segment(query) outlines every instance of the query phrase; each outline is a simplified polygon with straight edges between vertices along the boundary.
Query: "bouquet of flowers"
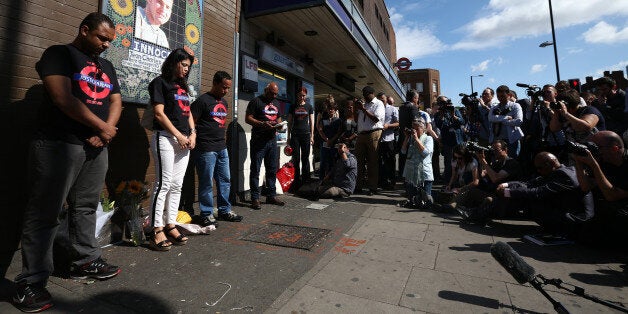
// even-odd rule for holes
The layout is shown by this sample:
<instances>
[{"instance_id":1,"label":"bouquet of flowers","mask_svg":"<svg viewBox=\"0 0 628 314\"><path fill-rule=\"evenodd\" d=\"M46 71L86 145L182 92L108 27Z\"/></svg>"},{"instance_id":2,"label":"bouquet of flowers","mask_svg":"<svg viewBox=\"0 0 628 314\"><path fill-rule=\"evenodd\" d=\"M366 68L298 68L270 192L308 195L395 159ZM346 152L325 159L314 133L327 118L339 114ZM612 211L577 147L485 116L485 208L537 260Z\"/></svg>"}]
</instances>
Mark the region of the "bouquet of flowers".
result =
<instances>
[{"instance_id":1,"label":"bouquet of flowers","mask_svg":"<svg viewBox=\"0 0 628 314\"><path fill-rule=\"evenodd\" d=\"M121 210L127 222L127 226L130 234L130 241L136 246L140 244L142 240L143 231L143 224L142 219L143 215L141 202L148 197L148 189L146 183L135 180L129 181L122 181L117 187L115 191L115 197L117 208Z\"/></svg>"}]
</instances>

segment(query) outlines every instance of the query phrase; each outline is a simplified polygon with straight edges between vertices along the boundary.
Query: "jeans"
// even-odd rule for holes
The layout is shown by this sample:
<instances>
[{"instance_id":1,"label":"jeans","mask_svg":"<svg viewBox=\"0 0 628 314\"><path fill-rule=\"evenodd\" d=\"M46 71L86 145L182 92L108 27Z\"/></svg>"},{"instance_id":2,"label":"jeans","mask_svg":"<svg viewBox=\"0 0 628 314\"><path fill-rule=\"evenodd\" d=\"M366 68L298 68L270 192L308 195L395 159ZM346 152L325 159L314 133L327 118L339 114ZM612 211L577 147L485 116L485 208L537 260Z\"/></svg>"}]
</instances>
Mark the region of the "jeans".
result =
<instances>
[{"instance_id":1,"label":"jeans","mask_svg":"<svg viewBox=\"0 0 628 314\"><path fill-rule=\"evenodd\" d=\"M31 190L28 202L25 210L21 242L22 264L22 272L15 280L30 283L46 281L53 269L53 257L52 250L59 223L58 217L66 200L68 207L68 235L58 235L68 237L69 241L64 249L68 249L71 256L73 265L78 266L91 262L102 255L95 238L96 211L108 166L108 148L96 148L48 139L36 139L31 144L29 154L29 182Z\"/></svg>"},{"instance_id":2,"label":"jeans","mask_svg":"<svg viewBox=\"0 0 628 314\"><path fill-rule=\"evenodd\" d=\"M229 201L230 189L230 177L229 156L226 148L219 151L212 151L194 152L194 161L195 159L199 183L198 190L198 195L200 211L200 216L206 216L213 215L214 204L213 191L213 181L216 180L217 202L218 214L225 214L231 212L231 205Z\"/></svg>"},{"instance_id":3,"label":"jeans","mask_svg":"<svg viewBox=\"0 0 628 314\"><path fill-rule=\"evenodd\" d=\"M150 207L152 211L151 219L152 223L152 227L162 227L168 224L175 224L178 211L181 194L181 190L189 158L189 150L180 147L175 137L164 131L155 131L152 140L151 145L155 166L155 180L151 197L151 202Z\"/></svg>"},{"instance_id":4,"label":"jeans","mask_svg":"<svg viewBox=\"0 0 628 314\"><path fill-rule=\"evenodd\" d=\"M265 184L268 193L266 197L274 198L276 195L275 187L276 179L276 173L278 169L278 147L275 137L270 139L256 138L254 134L250 142L250 158L251 162L250 167L250 176L249 176L251 200L259 200L260 196L259 183L259 177L262 161L264 162L266 179Z\"/></svg>"},{"instance_id":5,"label":"jeans","mask_svg":"<svg viewBox=\"0 0 628 314\"><path fill-rule=\"evenodd\" d=\"M305 134L291 134L290 145L293 149L292 158L292 162L294 166L295 172L295 182L300 182L309 181L310 177L310 168L309 159L311 144L310 140L311 136L309 132Z\"/></svg>"}]
</instances>

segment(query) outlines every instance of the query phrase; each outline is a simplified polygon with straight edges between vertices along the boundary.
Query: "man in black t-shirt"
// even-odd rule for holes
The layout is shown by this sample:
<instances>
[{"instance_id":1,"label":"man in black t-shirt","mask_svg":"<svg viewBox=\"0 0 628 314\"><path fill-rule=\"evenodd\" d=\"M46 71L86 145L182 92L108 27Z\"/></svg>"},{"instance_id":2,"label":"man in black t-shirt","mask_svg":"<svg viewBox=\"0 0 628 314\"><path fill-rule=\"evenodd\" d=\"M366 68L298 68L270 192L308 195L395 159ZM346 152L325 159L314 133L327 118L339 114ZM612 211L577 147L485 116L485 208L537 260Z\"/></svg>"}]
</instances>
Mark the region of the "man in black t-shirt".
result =
<instances>
[{"instance_id":1,"label":"man in black t-shirt","mask_svg":"<svg viewBox=\"0 0 628 314\"><path fill-rule=\"evenodd\" d=\"M194 217L197 224L204 226L215 224L213 197L213 181L215 178L217 197L218 219L228 221L237 222L241 221L243 217L233 212L229 201L230 189L230 177L229 158L226 146L225 135L226 122L228 113L228 104L224 97L231 87L231 76L223 71L219 71L214 74L212 87L209 92L202 95L192 103L191 109L197 131L196 147L193 151L199 182L198 193L200 212L200 216Z\"/></svg>"},{"instance_id":2,"label":"man in black t-shirt","mask_svg":"<svg viewBox=\"0 0 628 314\"><path fill-rule=\"evenodd\" d=\"M600 131L589 138L589 141L597 145L598 151L593 155L589 150L583 155L572 154L576 164L576 174L582 190L587 191L592 190L595 197L596 216L590 226L594 230L589 230L591 234L586 235L590 240L594 237L617 242L624 246L628 237L628 155L621 137L612 131ZM576 220L581 220L579 216L574 216Z\"/></svg>"},{"instance_id":3,"label":"man in black t-shirt","mask_svg":"<svg viewBox=\"0 0 628 314\"><path fill-rule=\"evenodd\" d=\"M261 210L259 184L259 174L262 160L266 170L265 175L266 179L265 186L267 190L267 196L266 203L283 206L285 203L277 198L275 189L276 175L278 164L278 148L276 138L276 131L283 126L279 112L279 103L276 98L279 91L278 85L271 81L264 90L264 94L257 97L250 101L246 110L246 123L252 126L252 130L250 144L250 177L249 177L251 200L251 207L256 210Z\"/></svg>"},{"instance_id":4,"label":"man in black t-shirt","mask_svg":"<svg viewBox=\"0 0 628 314\"><path fill-rule=\"evenodd\" d=\"M25 211L22 238L22 273L16 277L17 289L13 302L18 309L27 312L42 311L52 306L51 297L45 286L53 267L52 243L59 225L58 218L66 201L68 208L69 239L67 246L71 260L70 277L83 279L87 278L106 279L116 276L121 270L117 267L106 263L101 257L101 251L95 238L96 211L108 166L107 146L116 135L121 109L120 87L112 64L99 56L115 38L114 24L108 17L100 13L91 13L81 22L78 34L71 44L52 46L45 50L36 67L45 88L45 97L40 116L39 129L31 145L29 157L29 179L32 188Z\"/></svg>"}]
</instances>

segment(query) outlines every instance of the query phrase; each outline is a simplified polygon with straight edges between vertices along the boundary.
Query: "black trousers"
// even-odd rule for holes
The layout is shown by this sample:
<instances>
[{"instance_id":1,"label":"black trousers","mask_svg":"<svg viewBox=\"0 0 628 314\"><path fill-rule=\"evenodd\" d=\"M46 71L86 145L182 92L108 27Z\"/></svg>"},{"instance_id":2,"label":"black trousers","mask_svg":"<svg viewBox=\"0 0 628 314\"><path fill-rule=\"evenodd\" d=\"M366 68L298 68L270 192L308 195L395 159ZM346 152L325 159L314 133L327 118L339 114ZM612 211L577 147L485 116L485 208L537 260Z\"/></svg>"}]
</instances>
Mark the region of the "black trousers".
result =
<instances>
[{"instance_id":1,"label":"black trousers","mask_svg":"<svg viewBox=\"0 0 628 314\"><path fill-rule=\"evenodd\" d=\"M395 165L396 163L395 158L396 154L394 141L390 141L386 142L380 142L379 147L379 185L391 185L395 183L396 174L395 169Z\"/></svg>"},{"instance_id":2,"label":"black trousers","mask_svg":"<svg viewBox=\"0 0 628 314\"><path fill-rule=\"evenodd\" d=\"M292 156L292 162L294 166L295 170L295 182L302 182L310 180L310 169L309 158L311 146L312 146L310 140L311 136L309 132L305 134L291 134L290 145L293 149Z\"/></svg>"}]
</instances>

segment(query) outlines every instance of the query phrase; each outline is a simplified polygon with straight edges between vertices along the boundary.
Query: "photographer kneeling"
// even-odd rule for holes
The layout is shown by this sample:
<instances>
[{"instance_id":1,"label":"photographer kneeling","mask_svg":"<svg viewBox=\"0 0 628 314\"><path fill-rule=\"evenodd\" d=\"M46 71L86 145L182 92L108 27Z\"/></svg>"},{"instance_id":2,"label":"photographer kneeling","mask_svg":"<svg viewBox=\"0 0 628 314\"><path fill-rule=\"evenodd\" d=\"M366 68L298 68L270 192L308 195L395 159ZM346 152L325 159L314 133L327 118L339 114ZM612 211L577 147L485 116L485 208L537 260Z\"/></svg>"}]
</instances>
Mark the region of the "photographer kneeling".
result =
<instances>
[{"instance_id":1,"label":"photographer kneeling","mask_svg":"<svg viewBox=\"0 0 628 314\"><path fill-rule=\"evenodd\" d=\"M573 215L584 217L593 217L593 197L591 192L583 192L580 188L575 169L561 164L553 154L546 152L541 152L534 157L534 164L539 176L527 182L509 182L498 185L496 192L498 196L496 202L508 201L508 206L513 210L522 210L548 232L553 234L570 236L573 232L572 227L574 221L568 218ZM522 206L519 208L511 208L516 205Z\"/></svg>"},{"instance_id":2,"label":"photographer kneeling","mask_svg":"<svg viewBox=\"0 0 628 314\"><path fill-rule=\"evenodd\" d=\"M480 180L478 186L470 188L464 193L459 194L456 198L456 208L461 215L465 220L484 224L495 214L501 217L506 217L505 208L498 208L494 210L492 204L497 186L502 182L515 180L519 177L521 170L519 163L514 159L508 156L508 146L506 142L502 140L497 140L492 144L490 149L485 147L480 146L472 142L468 143L467 148L475 153L480 166ZM486 159L486 153L492 151L490 163Z\"/></svg>"},{"instance_id":3,"label":"photographer kneeling","mask_svg":"<svg viewBox=\"0 0 628 314\"><path fill-rule=\"evenodd\" d=\"M574 152L572 156L576 163L576 173L582 191L592 191L594 195L595 206L598 210L595 217L586 229L587 234L582 235L590 241L594 238L621 241L623 245L628 238L628 155L621 137L612 131L601 131L591 136L586 149ZM583 220L587 217L574 216L578 220Z\"/></svg>"},{"instance_id":4,"label":"photographer kneeling","mask_svg":"<svg viewBox=\"0 0 628 314\"><path fill-rule=\"evenodd\" d=\"M357 170L357 161L354 155L350 153L350 151L347 145L343 143L336 144L337 154L337 158L331 169L320 185L317 189L315 198L342 198L349 197L353 192L356 186Z\"/></svg>"}]
</instances>

